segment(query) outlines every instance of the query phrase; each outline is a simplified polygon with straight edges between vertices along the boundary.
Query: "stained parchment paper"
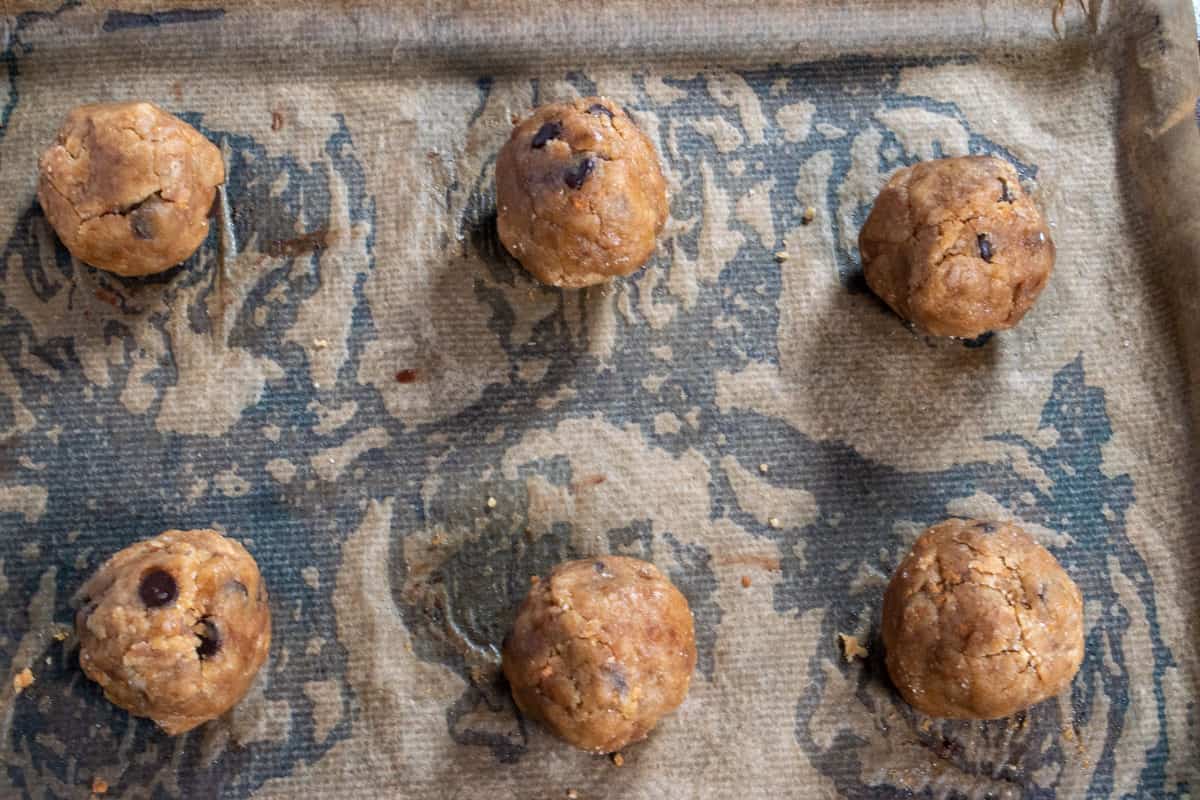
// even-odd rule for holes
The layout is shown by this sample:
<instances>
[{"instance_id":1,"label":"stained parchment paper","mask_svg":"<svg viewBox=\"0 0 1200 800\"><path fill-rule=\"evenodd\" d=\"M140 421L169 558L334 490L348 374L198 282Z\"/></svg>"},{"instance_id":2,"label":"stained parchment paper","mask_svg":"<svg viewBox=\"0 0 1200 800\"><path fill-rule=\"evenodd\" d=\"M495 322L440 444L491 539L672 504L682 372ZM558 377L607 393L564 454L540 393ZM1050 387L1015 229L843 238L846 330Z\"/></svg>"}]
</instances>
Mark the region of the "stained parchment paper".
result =
<instances>
[{"instance_id":1,"label":"stained parchment paper","mask_svg":"<svg viewBox=\"0 0 1200 800\"><path fill-rule=\"evenodd\" d=\"M1199 788L1197 621L1200 563L1195 543L1200 362L1198 57L1191 7L1183 0L1048 2L434 3L164 3L3 3L0 30L0 648L4 797L86 797L98 776L116 797L624 797L1183 797ZM951 514L1018 519L1063 562L1086 597L1087 656L1070 692L1006 722L944 722L917 715L889 688L877 633L885 579L922 528ZM175 740L110 706L78 670L69 596L115 549L168 528L216 526L245 542L267 575L276 629L271 659L253 693L228 716ZM496 671L498 646L530 578L564 558L615 552L653 559L687 594L697 621L699 662L689 699L622 763L573 751L516 714ZM1060 256L1050 285L1019 329L968 343L916 336L864 289L855 241L870 202L890 171L923 158L990 152L1012 161L1047 210ZM671 188L671 222L648 269L604 288L571 293L537 286L497 244L492 166L513 119L538 103L598 92L626 106L659 147ZM188 263L154 278L124 280L76 263L54 239L35 200L36 158L76 103L148 98L193 123L223 149L229 173L211 238ZM869 655L846 662L837 634L857 636ZM7 678L29 667L36 681L18 694Z\"/></svg>"}]
</instances>

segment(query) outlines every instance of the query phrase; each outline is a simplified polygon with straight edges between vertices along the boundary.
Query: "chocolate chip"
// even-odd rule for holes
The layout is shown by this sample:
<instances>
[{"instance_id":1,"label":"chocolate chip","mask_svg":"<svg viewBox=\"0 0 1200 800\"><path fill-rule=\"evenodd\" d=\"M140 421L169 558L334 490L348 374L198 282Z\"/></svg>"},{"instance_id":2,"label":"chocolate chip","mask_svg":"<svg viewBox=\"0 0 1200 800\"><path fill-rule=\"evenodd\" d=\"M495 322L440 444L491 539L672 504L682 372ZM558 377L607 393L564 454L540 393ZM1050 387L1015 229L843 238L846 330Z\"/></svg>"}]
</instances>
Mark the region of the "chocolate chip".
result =
<instances>
[{"instance_id":1,"label":"chocolate chip","mask_svg":"<svg viewBox=\"0 0 1200 800\"><path fill-rule=\"evenodd\" d=\"M1002 185L1002 192L1000 202L1011 203L1015 200L1010 190L1009 185L1006 179L1000 177L1000 181Z\"/></svg>"},{"instance_id":2,"label":"chocolate chip","mask_svg":"<svg viewBox=\"0 0 1200 800\"><path fill-rule=\"evenodd\" d=\"M143 604L150 608L154 608L164 606L174 602L178 595L178 588L175 580L171 574L161 569L153 569L142 576L138 591Z\"/></svg>"},{"instance_id":3,"label":"chocolate chip","mask_svg":"<svg viewBox=\"0 0 1200 800\"><path fill-rule=\"evenodd\" d=\"M558 122L546 122L538 130L532 140L531 145L532 149L541 149L548 141L559 138L562 132L562 125Z\"/></svg>"},{"instance_id":4,"label":"chocolate chip","mask_svg":"<svg viewBox=\"0 0 1200 800\"><path fill-rule=\"evenodd\" d=\"M579 189L583 184L595 168L595 159L589 156L580 161L575 167L568 169L564 176L565 184L572 189Z\"/></svg>"},{"instance_id":5,"label":"chocolate chip","mask_svg":"<svg viewBox=\"0 0 1200 800\"><path fill-rule=\"evenodd\" d=\"M594 564L594 568L596 572L602 575L606 573L607 569L605 563L602 561L595 561Z\"/></svg>"},{"instance_id":6,"label":"chocolate chip","mask_svg":"<svg viewBox=\"0 0 1200 800\"><path fill-rule=\"evenodd\" d=\"M587 110L588 113L594 115L607 115L611 120L614 116L613 112L606 106L600 103L593 103Z\"/></svg>"},{"instance_id":7,"label":"chocolate chip","mask_svg":"<svg viewBox=\"0 0 1200 800\"><path fill-rule=\"evenodd\" d=\"M136 238L147 240L154 238L153 221L150 214L144 213L140 208L130 215L130 220L132 231Z\"/></svg>"},{"instance_id":8,"label":"chocolate chip","mask_svg":"<svg viewBox=\"0 0 1200 800\"><path fill-rule=\"evenodd\" d=\"M196 624L194 631L201 641L196 649L197 655L202 661L214 656L220 651L222 643L220 633L214 621L208 617L203 617Z\"/></svg>"},{"instance_id":9,"label":"chocolate chip","mask_svg":"<svg viewBox=\"0 0 1200 800\"><path fill-rule=\"evenodd\" d=\"M981 233L977 235L977 241L980 254L984 261L990 263L992 262L993 252L987 233Z\"/></svg>"},{"instance_id":10,"label":"chocolate chip","mask_svg":"<svg viewBox=\"0 0 1200 800\"><path fill-rule=\"evenodd\" d=\"M995 335L995 331L988 331L973 339L966 339L962 341L963 345L968 348L975 349L984 347Z\"/></svg>"},{"instance_id":11,"label":"chocolate chip","mask_svg":"<svg viewBox=\"0 0 1200 800\"><path fill-rule=\"evenodd\" d=\"M608 674L609 679L613 686L620 695L625 695L628 690L628 684L623 669L618 665L606 665L605 670Z\"/></svg>"}]
</instances>

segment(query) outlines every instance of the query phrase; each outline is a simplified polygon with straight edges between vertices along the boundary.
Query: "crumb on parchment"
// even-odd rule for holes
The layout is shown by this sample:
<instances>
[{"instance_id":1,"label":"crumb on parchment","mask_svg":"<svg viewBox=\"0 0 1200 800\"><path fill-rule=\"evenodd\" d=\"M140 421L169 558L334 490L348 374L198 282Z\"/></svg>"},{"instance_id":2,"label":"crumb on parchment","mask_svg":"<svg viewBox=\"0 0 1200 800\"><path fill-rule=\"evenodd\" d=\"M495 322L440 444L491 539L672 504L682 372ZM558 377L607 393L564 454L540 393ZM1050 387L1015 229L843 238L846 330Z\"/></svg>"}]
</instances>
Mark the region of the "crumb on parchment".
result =
<instances>
[{"instance_id":1,"label":"crumb on parchment","mask_svg":"<svg viewBox=\"0 0 1200 800\"><path fill-rule=\"evenodd\" d=\"M27 667L13 676L13 686L15 693L19 693L34 683L35 679L31 670Z\"/></svg>"},{"instance_id":2,"label":"crumb on parchment","mask_svg":"<svg viewBox=\"0 0 1200 800\"><path fill-rule=\"evenodd\" d=\"M106 780L99 776L93 778L91 789L92 793L96 795L100 795L104 794L108 791L109 786Z\"/></svg>"},{"instance_id":3,"label":"crumb on parchment","mask_svg":"<svg viewBox=\"0 0 1200 800\"><path fill-rule=\"evenodd\" d=\"M837 635L842 647L844 659L849 663L856 658L866 658L868 655L868 649L861 644L856 636L843 633L838 633Z\"/></svg>"}]
</instances>

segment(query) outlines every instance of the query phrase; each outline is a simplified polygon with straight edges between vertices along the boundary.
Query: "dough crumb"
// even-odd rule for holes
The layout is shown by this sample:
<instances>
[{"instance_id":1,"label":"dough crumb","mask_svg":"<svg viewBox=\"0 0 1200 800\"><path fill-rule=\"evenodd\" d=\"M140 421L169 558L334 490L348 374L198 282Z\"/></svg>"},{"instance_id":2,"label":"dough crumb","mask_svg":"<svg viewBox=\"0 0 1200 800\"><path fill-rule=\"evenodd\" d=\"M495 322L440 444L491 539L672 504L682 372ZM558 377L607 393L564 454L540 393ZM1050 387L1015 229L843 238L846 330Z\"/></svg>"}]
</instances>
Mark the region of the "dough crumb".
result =
<instances>
[{"instance_id":1,"label":"dough crumb","mask_svg":"<svg viewBox=\"0 0 1200 800\"><path fill-rule=\"evenodd\" d=\"M844 657L847 663L851 663L856 658L861 658L865 659L868 655L868 650L861 644L856 636L846 634L842 633L838 633L838 638L841 643Z\"/></svg>"},{"instance_id":2,"label":"dough crumb","mask_svg":"<svg viewBox=\"0 0 1200 800\"><path fill-rule=\"evenodd\" d=\"M624 759L623 755L619 752L612 754L612 762L617 768L622 767L624 763Z\"/></svg>"},{"instance_id":3,"label":"dough crumb","mask_svg":"<svg viewBox=\"0 0 1200 800\"><path fill-rule=\"evenodd\" d=\"M806 225L812 222L815 219L816 209L810 205L805 208L802 214L802 223Z\"/></svg>"},{"instance_id":4,"label":"dough crumb","mask_svg":"<svg viewBox=\"0 0 1200 800\"><path fill-rule=\"evenodd\" d=\"M574 789L569 789L566 793L566 798L569 800L575 800L579 797L578 792Z\"/></svg>"},{"instance_id":5,"label":"dough crumb","mask_svg":"<svg viewBox=\"0 0 1200 800\"><path fill-rule=\"evenodd\" d=\"M767 474L769 471L769 465L765 463L760 463L758 469L761 474Z\"/></svg>"},{"instance_id":6,"label":"dough crumb","mask_svg":"<svg viewBox=\"0 0 1200 800\"><path fill-rule=\"evenodd\" d=\"M788 260L789 256L786 251L779 251L774 254L776 261L780 262L784 262Z\"/></svg>"},{"instance_id":7,"label":"dough crumb","mask_svg":"<svg viewBox=\"0 0 1200 800\"><path fill-rule=\"evenodd\" d=\"M13 677L13 686L16 693L19 693L34 683L35 679L31 670L27 667Z\"/></svg>"},{"instance_id":8,"label":"dough crumb","mask_svg":"<svg viewBox=\"0 0 1200 800\"><path fill-rule=\"evenodd\" d=\"M92 793L96 795L101 795L107 793L109 785L105 779L99 776L93 778L91 789Z\"/></svg>"},{"instance_id":9,"label":"dough crumb","mask_svg":"<svg viewBox=\"0 0 1200 800\"><path fill-rule=\"evenodd\" d=\"M776 529L782 529L782 524L778 517L772 517L768 519L768 524L771 528Z\"/></svg>"},{"instance_id":10,"label":"dough crumb","mask_svg":"<svg viewBox=\"0 0 1200 800\"><path fill-rule=\"evenodd\" d=\"M741 578L741 585L745 588L750 588L752 584L751 578L747 575L743 575Z\"/></svg>"},{"instance_id":11,"label":"dough crumb","mask_svg":"<svg viewBox=\"0 0 1200 800\"><path fill-rule=\"evenodd\" d=\"M64 628L57 628L52 636L54 640L60 642L65 640L68 638L69 634L68 630Z\"/></svg>"},{"instance_id":12,"label":"dough crumb","mask_svg":"<svg viewBox=\"0 0 1200 800\"><path fill-rule=\"evenodd\" d=\"M486 503L487 507L490 509L496 508L497 504L497 500L493 497L488 497Z\"/></svg>"},{"instance_id":13,"label":"dough crumb","mask_svg":"<svg viewBox=\"0 0 1200 800\"><path fill-rule=\"evenodd\" d=\"M329 347L329 342L324 339L319 338L313 340L313 347L318 350L322 350Z\"/></svg>"}]
</instances>

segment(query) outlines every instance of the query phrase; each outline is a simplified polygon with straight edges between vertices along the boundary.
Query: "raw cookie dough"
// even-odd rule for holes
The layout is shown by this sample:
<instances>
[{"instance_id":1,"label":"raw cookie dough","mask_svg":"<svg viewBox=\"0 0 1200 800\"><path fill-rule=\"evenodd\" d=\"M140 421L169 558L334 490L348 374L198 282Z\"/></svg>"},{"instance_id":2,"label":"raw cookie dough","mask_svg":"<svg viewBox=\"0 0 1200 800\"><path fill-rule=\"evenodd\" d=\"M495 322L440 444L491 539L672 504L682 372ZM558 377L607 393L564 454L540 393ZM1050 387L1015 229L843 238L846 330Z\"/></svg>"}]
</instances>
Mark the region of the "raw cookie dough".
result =
<instances>
[{"instance_id":1,"label":"raw cookie dough","mask_svg":"<svg viewBox=\"0 0 1200 800\"><path fill-rule=\"evenodd\" d=\"M497 158L496 175L499 237L510 253L541 282L567 288L586 287L635 272L650 258L668 214L666 186L653 145L618 105L604 98L590 97L571 102L543 105L516 126Z\"/></svg>"},{"instance_id":2,"label":"raw cookie dough","mask_svg":"<svg viewBox=\"0 0 1200 800\"><path fill-rule=\"evenodd\" d=\"M677 708L686 696L696 660L693 619L686 599L654 565L629 557L609 556L597 559L566 562L558 566L545 580L536 580L518 613L512 632L503 646L503 671L510 684L516 704L525 715L537 719L574 746L594 752L611 752L644 738L662 716Z\"/></svg>"},{"instance_id":3,"label":"raw cookie dough","mask_svg":"<svg viewBox=\"0 0 1200 800\"><path fill-rule=\"evenodd\" d=\"M882 627L888 672L905 701L935 718L992 719L1007 716L1068 689L1084 654L1081 593L1052 555L1015 524L951 519L927 529L894 573L884 597Z\"/></svg>"},{"instance_id":4,"label":"raw cookie dough","mask_svg":"<svg viewBox=\"0 0 1200 800\"><path fill-rule=\"evenodd\" d=\"M878 196L858 239L867 285L899 315L933 335L970 338L1015 326L1031 307L1051 275L1056 251L1043 215L1021 187L1017 173L1008 162L989 156L972 156L922 162L895 172Z\"/></svg>"},{"instance_id":5,"label":"raw cookie dough","mask_svg":"<svg viewBox=\"0 0 1200 800\"><path fill-rule=\"evenodd\" d=\"M110 701L135 715L149 717L171 735L182 733L224 713L243 697L268 654L271 637L271 622L266 590L256 563L241 544L212 530L169 531L125 548L109 559L80 590L76 625L80 642L80 663L87 676L101 685Z\"/></svg>"},{"instance_id":6,"label":"raw cookie dough","mask_svg":"<svg viewBox=\"0 0 1200 800\"><path fill-rule=\"evenodd\" d=\"M124 276L138 276L161 272L187 259L207 237L209 213L218 187L224 180L224 166L219 149L187 123L146 101L79 106L70 112L53 145L40 157L38 198L47 218L66 247L80 261Z\"/></svg>"}]
</instances>

